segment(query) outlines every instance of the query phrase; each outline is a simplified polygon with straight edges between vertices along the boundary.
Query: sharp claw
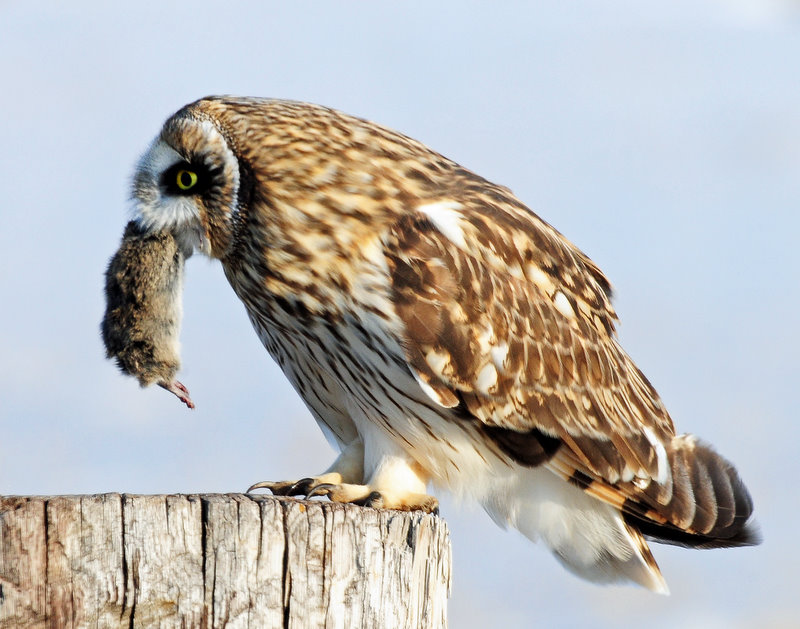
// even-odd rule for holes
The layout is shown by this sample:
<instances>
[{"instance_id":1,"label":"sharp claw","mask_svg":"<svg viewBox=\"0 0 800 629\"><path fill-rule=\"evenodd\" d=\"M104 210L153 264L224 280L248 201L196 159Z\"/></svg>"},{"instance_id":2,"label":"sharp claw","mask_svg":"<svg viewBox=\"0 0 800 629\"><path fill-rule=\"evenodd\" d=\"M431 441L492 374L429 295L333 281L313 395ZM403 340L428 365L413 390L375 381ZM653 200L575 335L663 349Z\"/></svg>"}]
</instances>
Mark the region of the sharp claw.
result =
<instances>
[{"instance_id":1,"label":"sharp claw","mask_svg":"<svg viewBox=\"0 0 800 629\"><path fill-rule=\"evenodd\" d=\"M256 483L252 485L247 489L245 493L250 493L257 489L268 489L272 492L272 487L274 483L267 481L262 481Z\"/></svg>"},{"instance_id":2,"label":"sharp claw","mask_svg":"<svg viewBox=\"0 0 800 629\"><path fill-rule=\"evenodd\" d=\"M281 481L279 482L263 481L256 483L249 488L246 493L249 493L256 489L268 489L274 495L292 496L301 495L305 495L309 487L314 483L314 479L310 478L304 478L294 482Z\"/></svg>"},{"instance_id":3,"label":"sharp claw","mask_svg":"<svg viewBox=\"0 0 800 629\"><path fill-rule=\"evenodd\" d=\"M305 495L306 499L310 499L315 496L326 496L330 491L336 487L336 485L328 483L322 483L310 489Z\"/></svg>"},{"instance_id":4,"label":"sharp claw","mask_svg":"<svg viewBox=\"0 0 800 629\"><path fill-rule=\"evenodd\" d=\"M297 496L298 495L307 495L308 490L312 486L314 482L313 478L308 477L299 480L291 485L287 490L287 495Z\"/></svg>"}]
</instances>

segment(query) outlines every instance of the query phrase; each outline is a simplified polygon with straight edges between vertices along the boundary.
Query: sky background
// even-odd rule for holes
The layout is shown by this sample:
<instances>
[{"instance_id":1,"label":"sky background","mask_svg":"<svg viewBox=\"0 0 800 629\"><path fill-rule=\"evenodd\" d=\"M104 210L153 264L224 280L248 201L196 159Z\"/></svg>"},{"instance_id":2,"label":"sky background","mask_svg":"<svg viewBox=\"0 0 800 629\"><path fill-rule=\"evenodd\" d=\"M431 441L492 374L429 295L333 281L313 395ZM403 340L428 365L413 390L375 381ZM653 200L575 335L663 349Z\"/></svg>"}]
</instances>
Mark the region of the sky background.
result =
<instances>
[{"instance_id":1,"label":"sky background","mask_svg":"<svg viewBox=\"0 0 800 629\"><path fill-rule=\"evenodd\" d=\"M736 464L752 493L765 542L757 548L700 552L656 545L653 549L673 593L663 598L632 587L603 588L584 583L564 571L543 549L494 526L484 512L441 496L455 551L450 623L453 628L510 627L789 628L800 614L798 413L800 174L800 2L768 0L490 2L316 3L239 2L66 2L0 1L0 494L239 492L257 480L300 477L323 470L334 456L309 414L261 346L218 265L196 255L187 263L181 378L198 406L192 413L162 389L142 390L105 359L98 328L103 312L103 274L128 218L130 178L136 161L170 113L201 96L220 92L320 102L398 129L515 193L595 260L615 285L622 343L662 394L680 432L698 433Z\"/></svg>"}]
</instances>

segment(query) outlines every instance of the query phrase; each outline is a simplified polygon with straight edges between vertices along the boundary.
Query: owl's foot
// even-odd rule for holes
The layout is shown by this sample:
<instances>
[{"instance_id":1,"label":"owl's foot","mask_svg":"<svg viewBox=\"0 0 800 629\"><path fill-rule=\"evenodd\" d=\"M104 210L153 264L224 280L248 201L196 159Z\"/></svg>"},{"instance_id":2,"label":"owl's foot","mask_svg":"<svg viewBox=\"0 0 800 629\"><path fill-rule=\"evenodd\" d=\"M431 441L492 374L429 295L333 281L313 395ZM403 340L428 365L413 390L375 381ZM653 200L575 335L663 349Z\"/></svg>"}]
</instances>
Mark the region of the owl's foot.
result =
<instances>
[{"instance_id":1,"label":"owl's foot","mask_svg":"<svg viewBox=\"0 0 800 629\"><path fill-rule=\"evenodd\" d=\"M318 486L333 486L342 482L342 478L341 474L333 472L334 473L327 473L317 477L308 477L294 481L279 481L273 482L267 481L263 481L256 483L249 487L246 493L250 493L257 489L269 489L273 495L290 496L297 496L324 495L322 494L311 494Z\"/></svg>"},{"instance_id":2,"label":"owl's foot","mask_svg":"<svg viewBox=\"0 0 800 629\"><path fill-rule=\"evenodd\" d=\"M334 502L348 503L380 509L389 509L405 511L414 511L418 510L435 514L439 514L439 503L437 498L423 493L409 493L386 490L378 490L368 485L340 484L319 484L306 494L307 499L319 495L324 495Z\"/></svg>"},{"instance_id":3,"label":"owl's foot","mask_svg":"<svg viewBox=\"0 0 800 629\"><path fill-rule=\"evenodd\" d=\"M248 493L258 489L269 489L274 495L311 497L318 496L327 496L331 501L385 509L408 511L420 510L429 513L438 513L438 499L425 493L428 476L421 467L404 456L385 455L367 481L364 476L363 463L363 446L361 440L357 439L346 447L333 465L323 474L294 481L263 481L250 486Z\"/></svg>"},{"instance_id":4,"label":"owl's foot","mask_svg":"<svg viewBox=\"0 0 800 629\"><path fill-rule=\"evenodd\" d=\"M358 483L363 482L364 474L363 468L364 452L362 440L357 438L345 447L332 465L323 473L317 476L304 478L293 481L279 481L275 482L265 481L256 483L247 490L247 494L256 489L269 489L273 495L292 496L307 496L319 485L339 485L345 483Z\"/></svg>"},{"instance_id":5,"label":"owl's foot","mask_svg":"<svg viewBox=\"0 0 800 629\"><path fill-rule=\"evenodd\" d=\"M326 496L333 502L347 503L374 508L408 511L420 510L429 513L438 514L438 501L435 497L422 493L401 493L390 490L377 490L371 486L336 482L341 480L341 476L334 472L317 477L309 477L294 481L280 481L276 482L262 481L251 486L246 492L249 493L256 489L269 489L274 495L289 496L304 496L308 499L317 496Z\"/></svg>"}]
</instances>

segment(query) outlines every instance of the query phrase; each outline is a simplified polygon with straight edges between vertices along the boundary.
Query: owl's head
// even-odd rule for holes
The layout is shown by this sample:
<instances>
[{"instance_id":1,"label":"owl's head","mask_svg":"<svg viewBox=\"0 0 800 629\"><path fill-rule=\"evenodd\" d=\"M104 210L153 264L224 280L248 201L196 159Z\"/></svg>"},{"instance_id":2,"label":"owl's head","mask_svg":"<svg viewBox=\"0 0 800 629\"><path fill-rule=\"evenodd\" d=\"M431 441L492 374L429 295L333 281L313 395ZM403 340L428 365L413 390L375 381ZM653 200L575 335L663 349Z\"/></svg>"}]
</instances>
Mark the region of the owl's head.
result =
<instances>
[{"instance_id":1,"label":"owl's head","mask_svg":"<svg viewBox=\"0 0 800 629\"><path fill-rule=\"evenodd\" d=\"M228 245L232 221L240 204L241 173L240 160L234 152L234 146L220 122L200 107L200 101L183 108L167 120L159 134L139 161L133 182L134 218L147 231L168 231L174 234L188 252L197 249L215 257L223 255Z\"/></svg>"},{"instance_id":2,"label":"owl's head","mask_svg":"<svg viewBox=\"0 0 800 629\"><path fill-rule=\"evenodd\" d=\"M276 246L291 242L295 248L308 245L302 240L312 232L351 233L345 223L358 232L358 225L379 220L380 215L400 208L408 200L400 198L400 192L407 196L414 182L424 185L424 178L405 177L404 160L416 168L425 157L443 161L419 143L375 124L325 107L300 102L240 97L208 97L189 104L170 117L139 163L134 182L135 221L146 231L171 231L187 247L200 250L216 258L224 258L231 247L237 226L252 208L260 216L258 229ZM336 230L323 229L326 223Z\"/></svg>"}]
</instances>

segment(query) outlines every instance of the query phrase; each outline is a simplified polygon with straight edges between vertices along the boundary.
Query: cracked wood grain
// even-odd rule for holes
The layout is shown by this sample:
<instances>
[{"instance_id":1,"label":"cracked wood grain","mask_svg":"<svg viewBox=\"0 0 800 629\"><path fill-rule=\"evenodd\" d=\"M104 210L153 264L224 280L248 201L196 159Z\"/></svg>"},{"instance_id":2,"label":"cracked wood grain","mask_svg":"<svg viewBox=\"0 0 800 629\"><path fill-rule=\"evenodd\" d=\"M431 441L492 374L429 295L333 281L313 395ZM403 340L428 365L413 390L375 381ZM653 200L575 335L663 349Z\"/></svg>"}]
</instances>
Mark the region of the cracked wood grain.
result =
<instances>
[{"instance_id":1,"label":"cracked wood grain","mask_svg":"<svg viewBox=\"0 0 800 629\"><path fill-rule=\"evenodd\" d=\"M0 497L0 629L23 627L147 627L261 628L446 627L446 602L450 586L451 553L446 523L434 515L377 510L333 503L237 494L177 495L135 495L105 494L88 496Z\"/></svg>"}]
</instances>

